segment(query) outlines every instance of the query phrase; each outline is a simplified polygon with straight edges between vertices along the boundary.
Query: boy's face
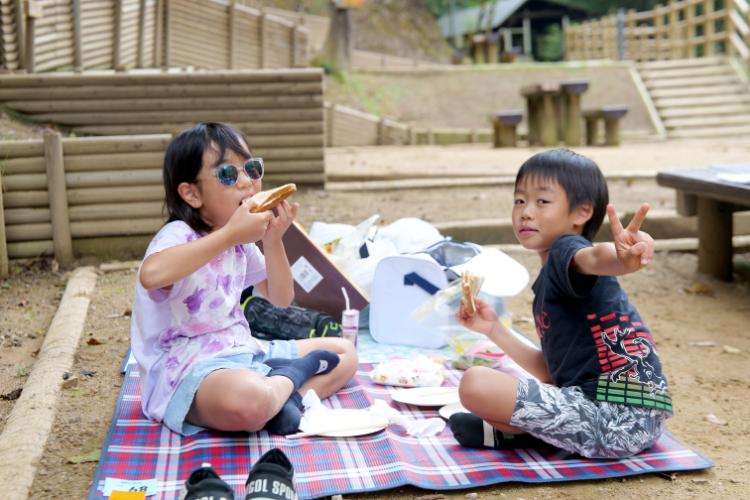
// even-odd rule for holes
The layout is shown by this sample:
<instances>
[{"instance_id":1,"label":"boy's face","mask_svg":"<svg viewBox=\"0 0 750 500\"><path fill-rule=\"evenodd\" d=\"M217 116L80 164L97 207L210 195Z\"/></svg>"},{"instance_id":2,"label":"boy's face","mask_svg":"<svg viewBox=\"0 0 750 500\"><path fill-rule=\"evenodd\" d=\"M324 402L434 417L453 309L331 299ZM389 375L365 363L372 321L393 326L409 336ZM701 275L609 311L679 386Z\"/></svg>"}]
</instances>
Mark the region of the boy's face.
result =
<instances>
[{"instance_id":1,"label":"boy's face","mask_svg":"<svg viewBox=\"0 0 750 500\"><path fill-rule=\"evenodd\" d=\"M590 216L590 211L585 207L578 207L571 212L566 192L561 185L553 180L533 177L526 177L521 180L514 195L514 205L512 215L512 221L515 235L521 244L526 248L538 252L544 263L550 250L556 239L565 234L581 234L584 225Z\"/></svg>"}]
</instances>

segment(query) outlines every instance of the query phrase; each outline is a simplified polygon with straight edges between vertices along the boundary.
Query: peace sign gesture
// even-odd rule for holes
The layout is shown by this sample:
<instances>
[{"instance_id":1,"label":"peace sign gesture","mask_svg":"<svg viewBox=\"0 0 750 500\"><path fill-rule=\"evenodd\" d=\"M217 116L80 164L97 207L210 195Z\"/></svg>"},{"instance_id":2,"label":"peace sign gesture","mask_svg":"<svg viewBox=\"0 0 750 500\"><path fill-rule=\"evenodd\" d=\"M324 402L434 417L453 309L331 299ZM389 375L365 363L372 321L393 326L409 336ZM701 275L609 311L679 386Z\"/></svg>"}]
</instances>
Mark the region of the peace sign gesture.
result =
<instances>
[{"instance_id":1,"label":"peace sign gesture","mask_svg":"<svg viewBox=\"0 0 750 500\"><path fill-rule=\"evenodd\" d=\"M621 223L613 205L609 203L607 210L614 242L617 258L628 272L635 271L645 266L653 259L654 249L654 240L648 233L640 230L642 224L649 209L649 204L643 203L625 229Z\"/></svg>"}]
</instances>

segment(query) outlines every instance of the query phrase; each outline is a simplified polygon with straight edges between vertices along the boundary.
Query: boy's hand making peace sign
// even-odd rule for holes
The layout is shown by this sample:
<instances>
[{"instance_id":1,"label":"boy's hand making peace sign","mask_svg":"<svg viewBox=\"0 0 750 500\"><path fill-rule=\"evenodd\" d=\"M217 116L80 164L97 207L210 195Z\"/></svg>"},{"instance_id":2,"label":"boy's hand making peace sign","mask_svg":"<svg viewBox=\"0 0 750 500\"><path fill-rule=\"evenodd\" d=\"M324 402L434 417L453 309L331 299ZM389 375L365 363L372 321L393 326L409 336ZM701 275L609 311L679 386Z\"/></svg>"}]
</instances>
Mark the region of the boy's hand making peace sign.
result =
<instances>
[{"instance_id":1,"label":"boy's hand making peace sign","mask_svg":"<svg viewBox=\"0 0 750 500\"><path fill-rule=\"evenodd\" d=\"M654 239L647 233L640 230L642 224L649 209L649 204L643 203L625 229L621 223L613 205L609 203L607 211L616 252L618 259L627 272L637 271L648 264L653 259L654 251Z\"/></svg>"}]
</instances>

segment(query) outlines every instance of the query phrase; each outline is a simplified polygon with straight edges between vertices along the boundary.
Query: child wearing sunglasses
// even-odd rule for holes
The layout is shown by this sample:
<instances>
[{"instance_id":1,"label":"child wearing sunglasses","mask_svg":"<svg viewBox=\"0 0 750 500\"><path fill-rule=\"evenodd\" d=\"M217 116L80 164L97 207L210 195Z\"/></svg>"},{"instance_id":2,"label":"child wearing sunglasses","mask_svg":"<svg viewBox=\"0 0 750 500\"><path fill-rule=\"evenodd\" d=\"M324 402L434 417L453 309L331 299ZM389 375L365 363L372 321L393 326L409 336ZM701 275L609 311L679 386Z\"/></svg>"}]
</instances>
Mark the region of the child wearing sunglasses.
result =
<instances>
[{"instance_id":1,"label":"child wearing sunglasses","mask_svg":"<svg viewBox=\"0 0 750 500\"><path fill-rule=\"evenodd\" d=\"M144 415L186 436L207 428L225 431L256 431L263 428L283 435L297 431L301 415L301 394L312 388L322 399L334 393L354 375L358 358L351 343L337 338L319 338L296 341L273 341L265 347L252 336L240 305L240 293L252 285L277 306L287 307L293 301L293 278L281 238L296 216L298 205L282 202L273 212L250 213L255 204L250 197L260 191L264 168L262 159L253 156L245 137L234 127L220 123L202 123L180 132L172 141L165 152L163 174L168 220L151 241L137 275L131 327L132 352L139 365ZM262 240L263 254L255 245Z\"/></svg>"},{"instance_id":2,"label":"child wearing sunglasses","mask_svg":"<svg viewBox=\"0 0 750 500\"><path fill-rule=\"evenodd\" d=\"M557 149L536 154L522 165L516 177L512 221L515 235L523 246L538 253L543 266L534 284L533 315L542 350L531 347L517 338L499 320L492 307L477 299L477 312L470 316L462 304L456 318L466 327L487 336L536 378L519 378L484 367L472 367L464 373L459 388L461 403L472 413L456 413L450 417L451 430L463 446L503 448L534 446L539 440L589 458L617 458L631 456L653 445L662 433L665 419L672 414L672 406L667 384L651 333L614 277L642 269L653 258L654 240L640 229L649 207L643 204L624 229L612 205L608 204L608 188L603 174L594 162L569 150ZM614 243L591 244L607 213Z\"/></svg>"}]
</instances>

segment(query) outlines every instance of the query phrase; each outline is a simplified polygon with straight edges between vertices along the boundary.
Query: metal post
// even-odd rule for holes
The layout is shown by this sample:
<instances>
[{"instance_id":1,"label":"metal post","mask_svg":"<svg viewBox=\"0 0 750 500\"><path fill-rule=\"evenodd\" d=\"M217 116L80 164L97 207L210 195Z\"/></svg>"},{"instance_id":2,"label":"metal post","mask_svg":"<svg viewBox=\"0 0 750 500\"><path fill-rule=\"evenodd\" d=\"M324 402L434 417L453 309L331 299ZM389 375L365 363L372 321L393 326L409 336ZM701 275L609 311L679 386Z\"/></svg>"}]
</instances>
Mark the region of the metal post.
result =
<instances>
[{"instance_id":1,"label":"metal post","mask_svg":"<svg viewBox=\"0 0 750 500\"><path fill-rule=\"evenodd\" d=\"M619 8L617 14L617 32L618 54L618 60L625 60L626 56L625 35L625 18L626 10L623 8Z\"/></svg>"}]
</instances>

